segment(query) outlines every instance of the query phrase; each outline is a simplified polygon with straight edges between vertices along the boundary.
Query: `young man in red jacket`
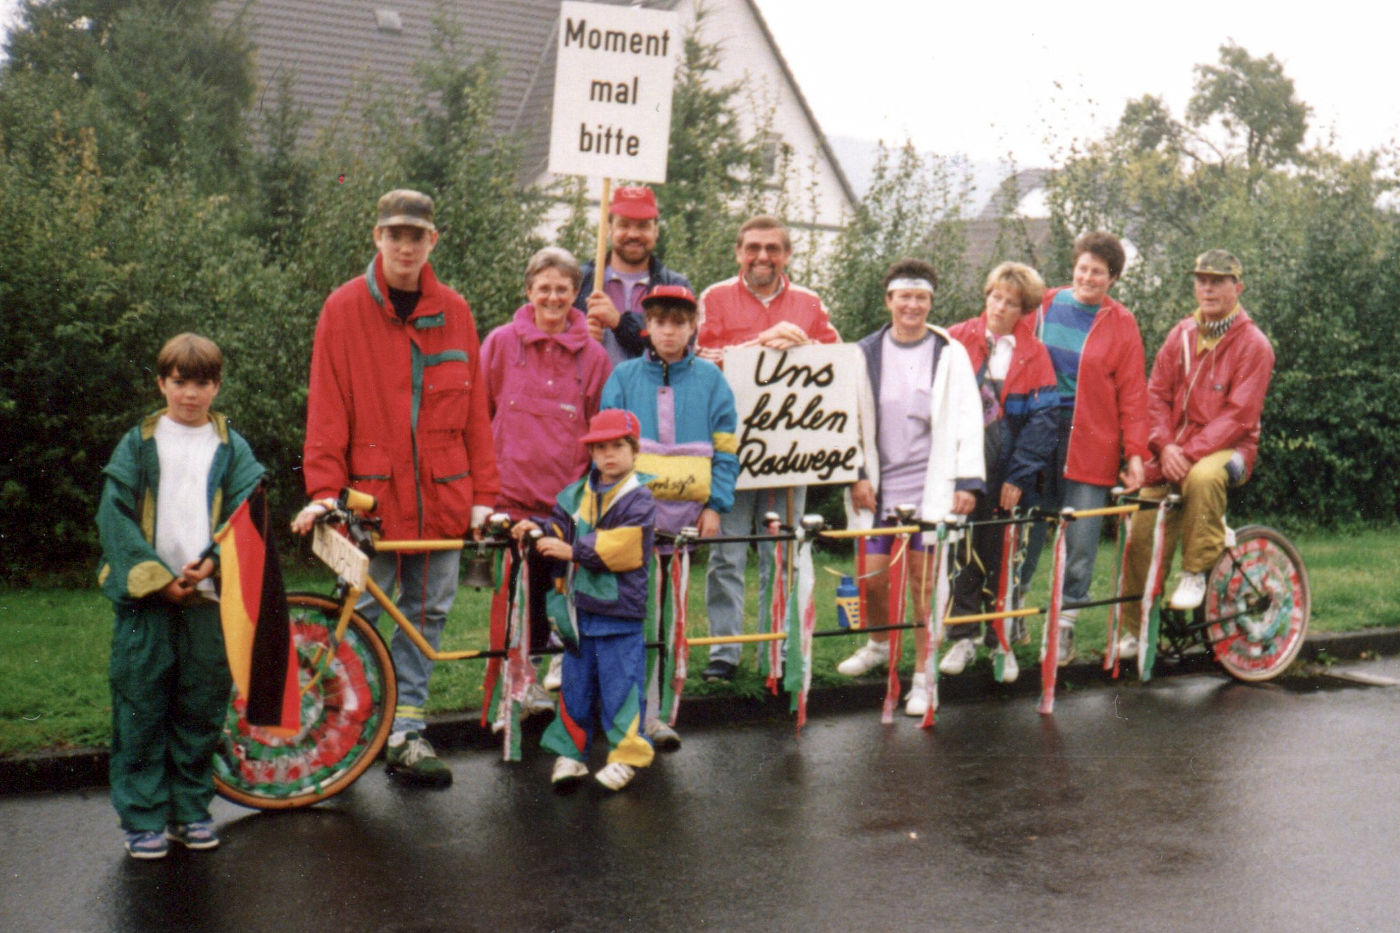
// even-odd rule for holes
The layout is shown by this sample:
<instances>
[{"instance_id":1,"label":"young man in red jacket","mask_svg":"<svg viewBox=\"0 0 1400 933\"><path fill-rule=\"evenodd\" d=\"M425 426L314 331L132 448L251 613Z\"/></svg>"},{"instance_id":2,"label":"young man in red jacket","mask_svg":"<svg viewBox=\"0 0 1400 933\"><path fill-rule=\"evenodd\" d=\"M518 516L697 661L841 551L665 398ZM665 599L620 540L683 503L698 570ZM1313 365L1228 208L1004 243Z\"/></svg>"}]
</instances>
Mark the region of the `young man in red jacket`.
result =
<instances>
[{"instance_id":1,"label":"young man in red jacket","mask_svg":"<svg viewBox=\"0 0 1400 933\"><path fill-rule=\"evenodd\" d=\"M1180 537L1182 545L1181 574L1169 602L1173 609L1193 610L1203 602L1207 574L1224 549L1227 489L1244 483L1251 473L1257 453L1262 408L1273 370L1274 355L1270 342L1238 302L1244 288L1241 261L1223 249L1212 249L1197 257L1193 271L1198 309L1173 328L1156 358L1148 387L1149 447L1154 456L1147 464L1144 497L1161 500L1175 487L1183 494L1183 507L1168 515L1165 546L1168 561ZM1141 593L1150 556L1154 511L1135 515L1124 592ZM1120 641L1120 657L1134 657L1139 645L1130 634ZM1133 619L1139 609L1136 603L1124 607Z\"/></svg>"},{"instance_id":2,"label":"young man in red jacket","mask_svg":"<svg viewBox=\"0 0 1400 933\"><path fill-rule=\"evenodd\" d=\"M320 503L348 485L374 496L386 539L459 538L483 524L499 490L485 383L481 369L478 336L470 309L462 296L437 280L427 260L438 239L431 197L401 188L381 197L373 237L378 251L364 274L339 287L325 301L314 338L303 468L310 503L293 521L293 529L305 534L324 505ZM446 786L453 778L422 734L432 664L397 628L390 645L398 681L398 697L387 752L388 770L416 783ZM371 560L370 575L387 594L398 588L397 606L436 649L458 587L459 551L381 555ZM357 608L372 621L378 605L367 599Z\"/></svg>"}]
</instances>

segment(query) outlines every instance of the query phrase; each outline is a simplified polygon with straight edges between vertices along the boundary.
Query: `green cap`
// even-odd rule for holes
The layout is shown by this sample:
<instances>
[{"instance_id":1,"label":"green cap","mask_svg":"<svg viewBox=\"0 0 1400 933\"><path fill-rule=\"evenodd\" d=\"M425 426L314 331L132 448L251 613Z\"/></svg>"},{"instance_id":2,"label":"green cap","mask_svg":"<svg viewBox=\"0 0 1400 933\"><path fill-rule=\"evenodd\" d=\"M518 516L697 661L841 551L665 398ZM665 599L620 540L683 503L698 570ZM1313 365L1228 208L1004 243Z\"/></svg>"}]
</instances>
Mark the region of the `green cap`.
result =
<instances>
[{"instance_id":1,"label":"green cap","mask_svg":"<svg viewBox=\"0 0 1400 933\"><path fill-rule=\"evenodd\" d=\"M378 202L377 227L400 226L412 226L435 231L434 219L434 203L431 197L416 191L407 189L396 189L383 195Z\"/></svg>"},{"instance_id":2,"label":"green cap","mask_svg":"<svg viewBox=\"0 0 1400 933\"><path fill-rule=\"evenodd\" d=\"M1203 274L1223 276L1231 276L1238 280L1242 280L1242 264L1234 255L1222 249L1211 249L1201 254L1196 258L1193 274Z\"/></svg>"}]
</instances>

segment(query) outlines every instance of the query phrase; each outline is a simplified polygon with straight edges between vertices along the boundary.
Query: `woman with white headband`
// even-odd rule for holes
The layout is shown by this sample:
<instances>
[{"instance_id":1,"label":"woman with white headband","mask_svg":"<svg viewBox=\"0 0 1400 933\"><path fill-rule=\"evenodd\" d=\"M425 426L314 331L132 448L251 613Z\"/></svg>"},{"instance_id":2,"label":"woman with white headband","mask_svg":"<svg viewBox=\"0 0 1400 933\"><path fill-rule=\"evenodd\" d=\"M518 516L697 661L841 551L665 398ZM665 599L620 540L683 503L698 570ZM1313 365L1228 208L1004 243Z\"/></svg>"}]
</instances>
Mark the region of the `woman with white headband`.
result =
<instances>
[{"instance_id":1,"label":"woman with white headband","mask_svg":"<svg viewBox=\"0 0 1400 933\"><path fill-rule=\"evenodd\" d=\"M908 257L895 263L885 275L885 302L892 321L858 342L866 361L868 384L859 401L865 461L861 477L851 489L848 523L853 529L896 524L895 510L898 505L915 505L919 518L932 521L972 512L975 492L984 489L984 466L981 401L967 351L943 329L928 323L937 277L931 264ZM910 543L909 583L918 619L928 616L934 581L932 553L918 535ZM889 632L871 632L870 640L836 668L845 676L859 676L890 662ZM930 702L923 662L926 632L916 629L916 668L904 712L922 718ZM877 584L866 593L870 626L888 625L888 588ZM872 573L890 567L892 537L873 537L867 545L867 571Z\"/></svg>"}]
</instances>

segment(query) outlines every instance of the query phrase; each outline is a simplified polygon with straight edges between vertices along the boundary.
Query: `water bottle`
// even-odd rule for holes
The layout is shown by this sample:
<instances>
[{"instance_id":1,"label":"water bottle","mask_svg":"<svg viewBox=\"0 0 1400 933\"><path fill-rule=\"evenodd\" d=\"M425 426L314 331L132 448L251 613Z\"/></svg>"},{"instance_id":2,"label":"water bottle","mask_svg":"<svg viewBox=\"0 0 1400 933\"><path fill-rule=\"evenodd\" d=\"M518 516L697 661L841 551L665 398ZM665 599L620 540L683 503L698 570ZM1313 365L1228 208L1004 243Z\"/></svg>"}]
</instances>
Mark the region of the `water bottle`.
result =
<instances>
[{"instance_id":1,"label":"water bottle","mask_svg":"<svg viewBox=\"0 0 1400 933\"><path fill-rule=\"evenodd\" d=\"M843 629L861 629L859 589L850 575L843 575L836 591L837 618L838 626Z\"/></svg>"}]
</instances>

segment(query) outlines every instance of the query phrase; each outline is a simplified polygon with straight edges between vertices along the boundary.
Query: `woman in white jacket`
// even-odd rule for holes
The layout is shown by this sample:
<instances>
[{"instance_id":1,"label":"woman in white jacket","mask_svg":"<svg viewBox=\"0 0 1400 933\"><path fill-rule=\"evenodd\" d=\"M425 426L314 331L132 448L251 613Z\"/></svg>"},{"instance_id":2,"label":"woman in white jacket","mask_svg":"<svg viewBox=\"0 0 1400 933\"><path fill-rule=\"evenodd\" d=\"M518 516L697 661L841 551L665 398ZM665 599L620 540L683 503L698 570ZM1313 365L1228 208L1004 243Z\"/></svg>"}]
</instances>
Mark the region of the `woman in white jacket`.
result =
<instances>
[{"instance_id":1,"label":"woman in white jacket","mask_svg":"<svg viewBox=\"0 0 1400 933\"><path fill-rule=\"evenodd\" d=\"M866 361L867 378L859 400L864 453L862 476L851 489L848 522L852 529L896 524L895 510L898 505L916 505L918 518L932 522L973 511L974 495L984 489L983 410L967 351L943 329L927 323L937 278L933 266L920 260L904 259L893 264L884 278L886 304L892 322L859 342ZM934 581L931 552L917 536L910 542L909 589L919 620L928 616ZM889 662L889 632L872 632L869 641L836 668L843 675L858 676ZM922 717L930 703L924 666L925 629L916 630L916 669L904 712ZM868 590L866 607L870 626L888 625L888 589L882 581ZM867 572L872 574L890 567L892 537L869 538L867 549Z\"/></svg>"}]
</instances>

